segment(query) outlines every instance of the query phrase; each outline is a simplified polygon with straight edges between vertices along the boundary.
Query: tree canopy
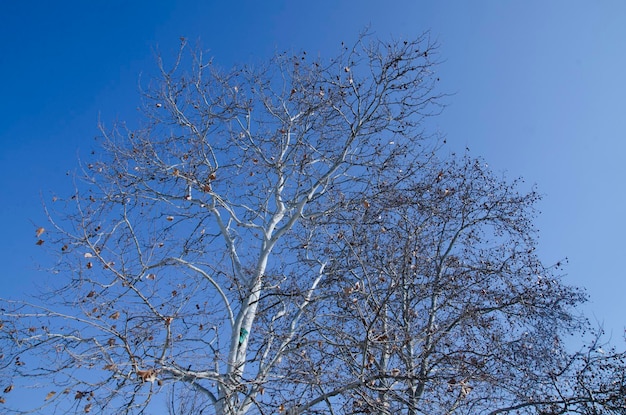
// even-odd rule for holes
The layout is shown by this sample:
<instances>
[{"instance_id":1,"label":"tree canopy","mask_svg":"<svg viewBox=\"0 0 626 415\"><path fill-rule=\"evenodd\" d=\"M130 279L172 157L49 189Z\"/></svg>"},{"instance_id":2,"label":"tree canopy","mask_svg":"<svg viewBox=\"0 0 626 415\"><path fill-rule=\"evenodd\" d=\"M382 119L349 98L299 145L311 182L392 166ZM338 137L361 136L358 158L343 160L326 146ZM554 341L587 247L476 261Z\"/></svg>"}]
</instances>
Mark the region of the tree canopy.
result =
<instances>
[{"instance_id":1,"label":"tree canopy","mask_svg":"<svg viewBox=\"0 0 626 415\"><path fill-rule=\"evenodd\" d=\"M441 139L427 131L425 120L440 113L442 94L436 89L436 48L426 33L417 39L384 41L366 35L331 59L312 58L304 52L278 54L264 65L221 69L184 41L172 64L158 60L159 76L142 90L144 123L138 128L102 126L99 151L83 163L73 194L45 203L50 223L35 233L58 253L53 286L32 301L4 300L1 317L2 372L7 382L1 405L8 411L23 411L12 398L20 388L43 389L24 411L146 413L167 405L171 413L262 414L323 414L626 413L624 356L600 343L600 336L590 332L591 344L574 353L565 344L569 336L582 337L591 327L576 311L586 295L561 281L561 263L545 265L536 254L535 206L540 194L491 171L485 161L467 154L440 156Z\"/></svg>"}]
</instances>

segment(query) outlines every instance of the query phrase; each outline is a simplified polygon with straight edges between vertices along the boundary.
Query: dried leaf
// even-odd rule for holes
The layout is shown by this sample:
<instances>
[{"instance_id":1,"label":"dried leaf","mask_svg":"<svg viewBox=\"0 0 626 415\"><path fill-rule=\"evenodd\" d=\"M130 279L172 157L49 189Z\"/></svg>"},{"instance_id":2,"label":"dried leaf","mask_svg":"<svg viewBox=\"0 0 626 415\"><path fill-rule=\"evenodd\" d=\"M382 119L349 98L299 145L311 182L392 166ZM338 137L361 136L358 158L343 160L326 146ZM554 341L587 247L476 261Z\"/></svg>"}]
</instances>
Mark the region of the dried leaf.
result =
<instances>
[{"instance_id":1,"label":"dried leaf","mask_svg":"<svg viewBox=\"0 0 626 415\"><path fill-rule=\"evenodd\" d=\"M118 311L116 311L110 315L109 318L116 320L117 319L120 317L120 312Z\"/></svg>"},{"instance_id":2,"label":"dried leaf","mask_svg":"<svg viewBox=\"0 0 626 415\"><path fill-rule=\"evenodd\" d=\"M4 389L4 393L8 393L12 391L14 387L14 385L10 385L8 386Z\"/></svg>"},{"instance_id":3,"label":"dried leaf","mask_svg":"<svg viewBox=\"0 0 626 415\"><path fill-rule=\"evenodd\" d=\"M87 295L86 297L89 298L91 298L95 296L96 292L94 291L90 291Z\"/></svg>"},{"instance_id":4,"label":"dried leaf","mask_svg":"<svg viewBox=\"0 0 626 415\"><path fill-rule=\"evenodd\" d=\"M92 262L87 262L86 267L88 268L86 269L91 269L93 266Z\"/></svg>"},{"instance_id":5,"label":"dried leaf","mask_svg":"<svg viewBox=\"0 0 626 415\"><path fill-rule=\"evenodd\" d=\"M36 245L43 245L44 241L40 239L36 242Z\"/></svg>"},{"instance_id":6,"label":"dried leaf","mask_svg":"<svg viewBox=\"0 0 626 415\"><path fill-rule=\"evenodd\" d=\"M92 405L91 403L90 403L85 406L84 411L85 413L89 413L91 411Z\"/></svg>"},{"instance_id":7,"label":"dried leaf","mask_svg":"<svg viewBox=\"0 0 626 415\"><path fill-rule=\"evenodd\" d=\"M84 258L91 258L94 256L89 252L87 252L84 254Z\"/></svg>"},{"instance_id":8,"label":"dried leaf","mask_svg":"<svg viewBox=\"0 0 626 415\"><path fill-rule=\"evenodd\" d=\"M74 397L75 401L76 400L83 398L85 395L85 393L80 391L77 391Z\"/></svg>"},{"instance_id":9,"label":"dried leaf","mask_svg":"<svg viewBox=\"0 0 626 415\"><path fill-rule=\"evenodd\" d=\"M146 279L151 280L155 280L156 277L155 274L151 273L147 275L146 278Z\"/></svg>"},{"instance_id":10,"label":"dried leaf","mask_svg":"<svg viewBox=\"0 0 626 415\"><path fill-rule=\"evenodd\" d=\"M143 382L152 382L156 381L156 371L153 369L150 369L146 370L137 370L137 374Z\"/></svg>"},{"instance_id":11,"label":"dried leaf","mask_svg":"<svg viewBox=\"0 0 626 415\"><path fill-rule=\"evenodd\" d=\"M45 228L41 227L39 227L36 231L36 237L40 237L45 231Z\"/></svg>"},{"instance_id":12,"label":"dried leaf","mask_svg":"<svg viewBox=\"0 0 626 415\"><path fill-rule=\"evenodd\" d=\"M108 338L107 345L111 347L114 346L116 341L115 338L110 338L109 340Z\"/></svg>"},{"instance_id":13,"label":"dried leaf","mask_svg":"<svg viewBox=\"0 0 626 415\"><path fill-rule=\"evenodd\" d=\"M174 217L172 216L167 216L166 219L168 221L173 221L174 219Z\"/></svg>"},{"instance_id":14,"label":"dried leaf","mask_svg":"<svg viewBox=\"0 0 626 415\"><path fill-rule=\"evenodd\" d=\"M52 398L56 393L56 391L51 391L46 395L45 400L48 400Z\"/></svg>"}]
</instances>

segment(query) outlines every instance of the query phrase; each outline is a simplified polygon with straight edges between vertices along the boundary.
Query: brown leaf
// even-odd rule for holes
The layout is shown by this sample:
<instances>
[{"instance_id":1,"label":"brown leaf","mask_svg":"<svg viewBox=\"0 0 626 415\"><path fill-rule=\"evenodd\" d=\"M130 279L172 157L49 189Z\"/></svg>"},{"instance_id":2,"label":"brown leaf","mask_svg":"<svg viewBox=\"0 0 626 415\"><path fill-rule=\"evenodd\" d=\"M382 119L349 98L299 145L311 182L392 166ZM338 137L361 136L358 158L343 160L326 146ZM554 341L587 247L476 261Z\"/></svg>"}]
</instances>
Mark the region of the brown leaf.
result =
<instances>
[{"instance_id":1,"label":"brown leaf","mask_svg":"<svg viewBox=\"0 0 626 415\"><path fill-rule=\"evenodd\" d=\"M155 280L156 277L155 274L151 273L147 275L146 278L146 279L151 280Z\"/></svg>"},{"instance_id":2,"label":"brown leaf","mask_svg":"<svg viewBox=\"0 0 626 415\"><path fill-rule=\"evenodd\" d=\"M4 397L0 397L0 404L4 404L6 401Z\"/></svg>"},{"instance_id":3,"label":"brown leaf","mask_svg":"<svg viewBox=\"0 0 626 415\"><path fill-rule=\"evenodd\" d=\"M85 406L84 411L85 413L89 413L91 411L92 405L91 403L90 403Z\"/></svg>"},{"instance_id":4,"label":"brown leaf","mask_svg":"<svg viewBox=\"0 0 626 415\"><path fill-rule=\"evenodd\" d=\"M113 346L115 345L115 338L109 338L107 342L108 346L112 347Z\"/></svg>"},{"instance_id":5,"label":"brown leaf","mask_svg":"<svg viewBox=\"0 0 626 415\"><path fill-rule=\"evenodd\" d=\"M91 291L87 294L87 298L91 298L95 296L96 292L95 291Z\"/></svg>"},{"instance_id":6,"label":"brown leaf","mask_svg":"<svg viewBox=\"0 0 626 415\"><path fill-rule=\"evenodd\" d=\"M40 237L45 231L45 228L41 227L39 227L36 231L36 237Z\"/></svg>"},{"instance_id":7,"label":"brown leaf","mask_svg":"<svg viewBox=\"0 0 626 415\"><path fill-rule=\"evenodd\" d=\"M87 262L86 267L88 268L86 269L91 269L93 266L92 262Z\"/></svg>"},{"instance_id":8,"label":"brown leaf","mask_svg":"<svg viewBox=\"0 0 626 415\"><path fill-rule=\"evenodd\" d=\"M36 245L40 245L39 246L43 245L44 241L40 239L36 242Z\"/></svg>"},{"instance_id":9,"label":"brown leaf","mask_svg":"<svg viewBox=\"0 0 626 415\"><path fill-rule=\"evenodd\" d=\"M166 219L168 221L173 221L174 219L174 217L172 216L167 216Z\"/></svg>"},{"instance_id":10,"label":"brown leaf","mask_svg":"<svg viewBox=\"0 0 626 415\"><path fill-rule=\"evenodd\" d=\"M45 400L48 400L52 398L56 393L56 391L51 391L46 395Z\"/></svg>"},{"instance_id":11,"label":"brown leaf","mask_svg":"<svg viewBox=\"0 0 626 415\"><path fill-rule=\"evenodd\" d=\"M14 387L14 385L10 385L8 386L4 389L4 393L8 393L12 391Z\"/></svg>"},{"instance_id":12,"label":"brown leaf","mask_svg":"<svg viewBox=\"0 0 626 415\"><path fill-rule=\"evenodd\" d=\"M141 379L144 382L154 382L156 379L156 371L153 369L149 369L147 370L137 370L137 374Z\"/></svg>"},{"instance_id":13,"label":"brown leaf","mask_svg":"<svg viewBox=\"0 0 626 415\"><path fill-rule=\"evenodd\" d=\"M117 319L120 317L120 312L118 311L116 311L110 315L109 318L116 320Z\"/></svg>"},{"instance_id":14,"label":"brown leaf","mask_svg":"<svg viewBox=\"0 0 626 415\"><path fill-rule=\"evenodd\" d=\"M77 391L74 397L75 401L76 400L83 398L85 395L85 393L80 391Z\"/></svg>"}]
</instances>

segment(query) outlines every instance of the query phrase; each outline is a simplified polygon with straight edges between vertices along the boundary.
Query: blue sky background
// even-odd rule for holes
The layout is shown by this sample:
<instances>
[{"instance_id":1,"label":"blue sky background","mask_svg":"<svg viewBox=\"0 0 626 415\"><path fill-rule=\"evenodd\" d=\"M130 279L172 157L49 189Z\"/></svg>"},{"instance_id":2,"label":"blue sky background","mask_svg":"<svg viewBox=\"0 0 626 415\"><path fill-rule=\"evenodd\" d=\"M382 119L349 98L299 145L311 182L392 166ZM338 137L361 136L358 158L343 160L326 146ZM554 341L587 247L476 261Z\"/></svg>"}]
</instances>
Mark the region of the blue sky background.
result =
<instances>
[{"instance_id":1,"label":"blue sky background","mask_svg":"<svg viewBox=\"0 0 626 415\"><path fill-rule=\"evenodd\" d=\"M622 337L626 323L624 260L626 151L626 1L420 1L416 0L220 1L0 1L0 217L3 223L0 241L0 296L18 296L45 278L36 268L45 261L44 251L35 245L35 228L46 225L40 200L71 191L72 183L66 172L76 168L79 154L87 155L93 146L99 119L110 125L114 120L138 121L139 87L141 73L146 79L155 68L155 48L168 58L176 52L181 35L202 45L225 68L236 62L262 61L277 51L294 49L331 57L339 50L340 41L352 42L367 24L378 37L413 37L426 30L440 43L440 92L454 93L444 114L433 121L433 127L447 136L450 151L470 147L472 155L482 155L493 168L512 177L523 176L545 195L537 225L541 231L541 256L550 263L569 257L566 282L586 287L592 299L584 311L607 328L616 342Z\"/></svg>"}]
</instances>

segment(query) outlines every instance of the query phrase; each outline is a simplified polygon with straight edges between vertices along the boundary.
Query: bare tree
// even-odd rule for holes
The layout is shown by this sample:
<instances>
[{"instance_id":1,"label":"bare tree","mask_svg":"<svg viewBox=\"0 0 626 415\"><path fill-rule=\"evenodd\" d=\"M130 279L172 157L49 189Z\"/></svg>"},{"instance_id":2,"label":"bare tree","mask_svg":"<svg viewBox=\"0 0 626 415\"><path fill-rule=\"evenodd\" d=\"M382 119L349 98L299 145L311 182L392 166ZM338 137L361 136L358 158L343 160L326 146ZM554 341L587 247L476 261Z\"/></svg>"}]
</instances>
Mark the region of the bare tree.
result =
<instances>
[{"instance_id":1,"label":"bare tree","mask_svg":"<svg viewBox=\"0 0 626 415\"><path fill-rule=\"evenodd\" d=\"M333 249L334 259L324 283L325 296L309 309L307 341L301 341L300 352L309 364L303 371L315 376L300 384L292 379L282 387L289 390L290 403L299 414L308 412L354 414L370 413L389 414L565 414L626 414L626 371L623 354L603 349L596 334L591 333L591 345L574 354L564 345L572 334L580 338L589 328L588 322L576 314L576 306L586 299L581 291L563 284L558 274L561 263L546 267L536 255L536 232L533 227L534 207L540 196L533 190L522 192L520 180L510 183L494 175L483 161L465 156L423 166L417 177L397 183L385 179L370 188L369 203L353 204L351 217L327 223L328 235L321 249ZM302 370L293 360L287 365Z\"/></svg>"},{"instance_id":2,"label":"bare tree","mask_svg":"<svg viewBox=\"0 0 626 415\"><path fill-rule=\"evenodd\" d=\"M560 282L559 265L547 267L536 256L532 222L537 194L493 175L481 160L454 157L442 162L434 156L438 141L425 133L424 118L440 111L432 59L435 49L427 34L415 40L384 42L363 37L328 62L309 58L306 53L276 55L266 66L220 70L198 52L188 52L185 43L172 66L159 61L160 77L145 89L145 124L139 128L102 128L102 152L85 162L73 195L48 203L49 226L37 230L38 241L59 250L48 290L32 302L4 300L1 318L2 372L7 383L1 399L4 411L21 412L15 395L28 391L34 411L54 413L84 412L151 413L157 409L173 413L258 414L323 414L624 413L624 356L595 342L579 353L568 353L563 339L588 327L574 312L585 294Z\"/></svg>"},{"instance_id":3,"label":"bare tree","mask_svg":"<svg viewBox=\"0 0 626 415\"><path fill-rule=\"evenodd\" d=\"M305 245L319 236L313 218L337 215L345 200L365 192L371 185L364 171L393 169L421 156L422 118L439 111L431 58L436 50L426 35L414 40L386 42L372 41L364 34L353 47L343 46L338 57L325 62L306 55L279 54L265 66L222 71L198 52L186 53L185 42L173 66L159 60L160 78L145 90L145 125L138 129L102 128L103 155L86 163L73 195L57 199L48 207L51 229L41 236L58 249L60 260L54 271L59 282L40 302L6 302L3 314L4 373L16 387L41 386L50 394L41 397L41 405L61 412L107 410L141 412L162 388L182 383L195 392L194 412L210 406L216 414L239 414L279 410L265 408L265 392L281 374L276 370L285 354L299 338L299 322L326 275L329 258L294 255L294 243ZM10 408L10 394L4 404Z\"/></svg>"}]
</instances>

